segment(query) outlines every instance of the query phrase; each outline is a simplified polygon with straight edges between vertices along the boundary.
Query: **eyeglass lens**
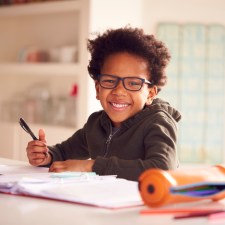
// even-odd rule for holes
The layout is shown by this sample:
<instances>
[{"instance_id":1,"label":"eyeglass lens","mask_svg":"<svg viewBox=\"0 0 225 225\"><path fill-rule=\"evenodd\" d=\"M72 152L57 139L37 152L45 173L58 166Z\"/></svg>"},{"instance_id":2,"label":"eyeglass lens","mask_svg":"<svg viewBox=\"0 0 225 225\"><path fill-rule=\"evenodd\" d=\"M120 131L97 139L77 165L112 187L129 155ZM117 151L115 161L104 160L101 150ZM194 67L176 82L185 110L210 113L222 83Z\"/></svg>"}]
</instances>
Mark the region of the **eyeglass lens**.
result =
<instances>
[{"instance_id":1,"label":"eyeglass lens","mask_svg":"<svg viewBox=\"0 0 225 225\"><path fill-rule=\"evenodd\" d=\"M124 88L128 90L135 91L136 91L140 90L144 82L144 79L132 77L119 78L119 77L108 75L101 75L100 78L100 85L104 88L111 89L115 88L118 84L120 80L122 80Z\"/></svg>"}]
</instances>

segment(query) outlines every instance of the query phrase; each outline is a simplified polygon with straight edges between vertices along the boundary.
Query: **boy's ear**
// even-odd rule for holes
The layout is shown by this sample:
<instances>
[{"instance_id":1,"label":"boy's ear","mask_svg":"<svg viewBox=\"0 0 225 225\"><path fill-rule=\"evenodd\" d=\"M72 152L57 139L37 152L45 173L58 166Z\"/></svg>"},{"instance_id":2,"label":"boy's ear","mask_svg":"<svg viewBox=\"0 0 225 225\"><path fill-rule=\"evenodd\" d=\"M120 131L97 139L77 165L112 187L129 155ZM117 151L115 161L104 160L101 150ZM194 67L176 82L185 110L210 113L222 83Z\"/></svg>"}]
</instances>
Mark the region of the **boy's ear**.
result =
<instances>
[{"instance_id":1,"label":"boy's ear","mask_svg":"<svg viewBox=\"0 0 225 225\"><path fill-rule=\"evenodd\" d=\"M96 99L99 100L99 82L97 81L95 81L95 85L96 95Z\"/></svg>"},{"instance_id":2,"label":"boy's ear","mask_svg":"<svg viewBox=\"0 0 225 225\"><path fill-rule=\"evenodd\" d=\"M157 94L158 93L157 86L154 85L154 86L149 89L149 92L148 97L146 103L146 105L150 105Z\"/></svg>"}]
</instances>

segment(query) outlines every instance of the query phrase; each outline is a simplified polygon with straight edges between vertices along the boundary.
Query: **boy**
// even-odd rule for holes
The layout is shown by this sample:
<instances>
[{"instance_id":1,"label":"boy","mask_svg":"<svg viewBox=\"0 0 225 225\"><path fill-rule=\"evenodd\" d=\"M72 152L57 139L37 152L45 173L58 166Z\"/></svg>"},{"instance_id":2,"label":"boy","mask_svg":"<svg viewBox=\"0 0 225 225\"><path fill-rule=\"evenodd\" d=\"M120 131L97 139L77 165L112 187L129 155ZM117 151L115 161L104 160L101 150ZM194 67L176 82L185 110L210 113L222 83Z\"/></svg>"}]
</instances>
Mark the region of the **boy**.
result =
<instances>
[{"instance_id":1,"label":"boy","mask_svg":"<svg viewBox=\"0 0 225 225\"><path fill-rule=\"evenodd\" d=\"M27 153L30 164L37 166L49 166L49 172L76 171L88 172L93 171L100 175L116 175L121 178L132 180L137 180L141 173L149 168L172 169L177 168L177 155L176 151L177 129L177 123L181 117L178 111L173 108L166 102L159 99L154 99L157 93L166 82L165 68L169 62L170 56L166 47L152 35L145 35L142 29L126 27L119 29L110 29L101 35L99 34L94 40L88 39L88 49L91 54L91 59L88 66L88 70L95 83L96 97L101 103L103 110L93 113L88 119L83 128L77 131L69 138L60 144L53 146L47 146L44 130L39 129L39 140L29 142L27 148Z\"/></svg>"}]
</instances>

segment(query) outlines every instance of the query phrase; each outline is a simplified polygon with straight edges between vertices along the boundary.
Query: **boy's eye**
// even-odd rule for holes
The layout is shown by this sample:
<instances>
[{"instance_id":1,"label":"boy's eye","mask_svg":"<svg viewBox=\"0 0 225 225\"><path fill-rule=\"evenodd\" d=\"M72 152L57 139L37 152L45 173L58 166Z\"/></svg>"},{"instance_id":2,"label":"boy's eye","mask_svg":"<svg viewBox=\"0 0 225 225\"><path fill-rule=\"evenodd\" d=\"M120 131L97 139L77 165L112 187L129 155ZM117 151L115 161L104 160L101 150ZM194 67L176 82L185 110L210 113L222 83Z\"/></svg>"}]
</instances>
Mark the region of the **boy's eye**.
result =
<instances>
[{"instance_id":1,"label":"boy's eye","mask_svg":"<svg viewBox=\"0 0 225 225\"><path fill-rule=\"evenodd\" d=\"M138 82L132 81L128 83L130 84L128 85L133 86L140 85Z\"/></svg>"},{"instance_id":2,"label":"boy's eye","mask_svg":"<svg viewBox=\"0 0 225 225\"><path fill-rule=\"evenodd\" d=\"M115 82L115 80L109 79L105 80L102 80L103 83L108 84L114 84Z\"/></svg>"},{"instance_id":3,"label":"boy's eye","mask_svg":"<svg viewBox=\"0 0 225 225\"><path fill-rule=\"evenodd\" d=\"M135 81L131 81L127 84L130 86L140 86L140 82Z\"/></svg>"}]
</instances>

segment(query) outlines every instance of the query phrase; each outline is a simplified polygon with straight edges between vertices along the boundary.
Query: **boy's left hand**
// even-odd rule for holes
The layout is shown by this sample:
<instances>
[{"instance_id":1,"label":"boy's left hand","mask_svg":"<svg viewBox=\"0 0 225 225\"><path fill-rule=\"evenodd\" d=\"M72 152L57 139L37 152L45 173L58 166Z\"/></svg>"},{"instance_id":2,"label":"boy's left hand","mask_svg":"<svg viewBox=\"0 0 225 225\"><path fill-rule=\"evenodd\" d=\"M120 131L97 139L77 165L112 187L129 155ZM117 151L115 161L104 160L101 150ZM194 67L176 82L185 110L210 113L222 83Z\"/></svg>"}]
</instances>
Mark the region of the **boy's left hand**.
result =
<instances>
[{"instance_id":1,"label":"boy's left hand","mask_svg":"<svg viewBox=\"0 0 225 225\"><path fill-rule=\"evenodd\" d=\"M59 161L53 162L49 169L49 172L63 172L67 171L84 172L92 172L92 167L94 163L95 160L68 160L64 161Z\"/></svg>"}]
</instances>

